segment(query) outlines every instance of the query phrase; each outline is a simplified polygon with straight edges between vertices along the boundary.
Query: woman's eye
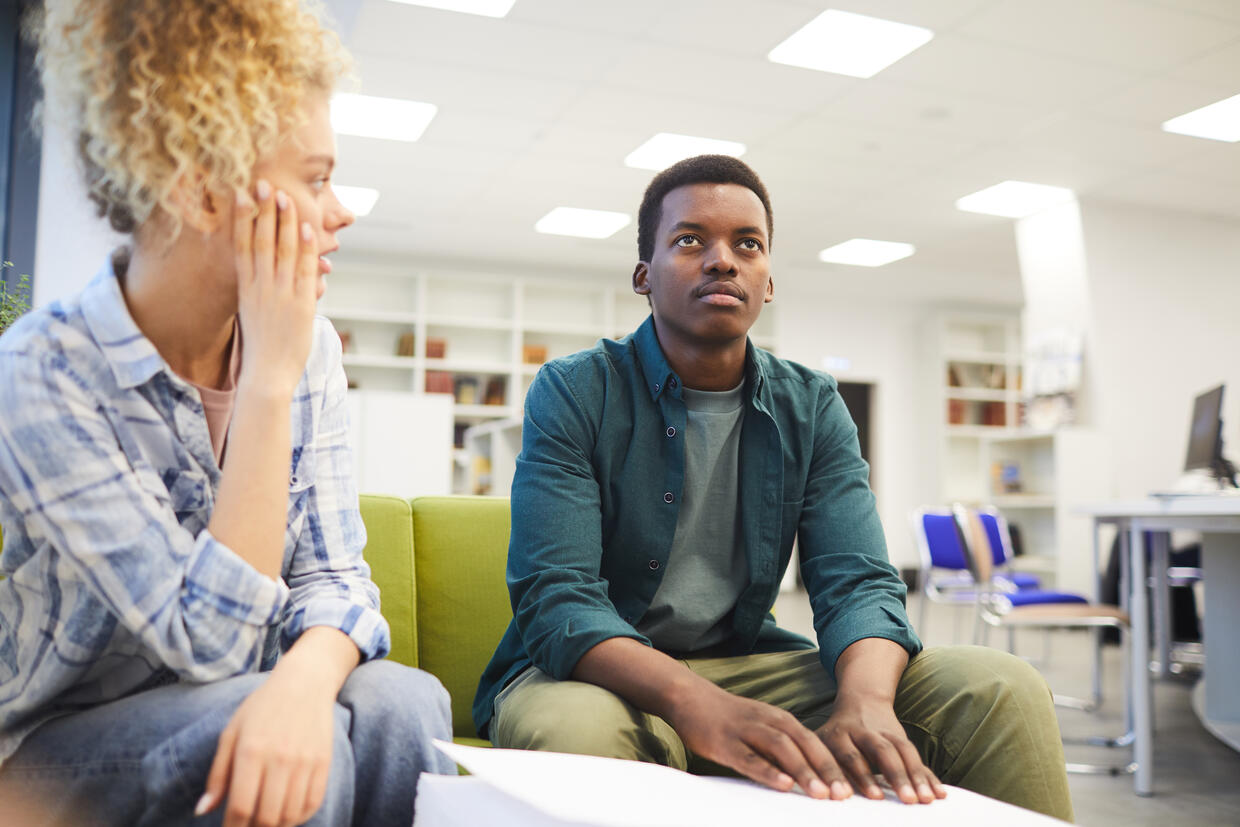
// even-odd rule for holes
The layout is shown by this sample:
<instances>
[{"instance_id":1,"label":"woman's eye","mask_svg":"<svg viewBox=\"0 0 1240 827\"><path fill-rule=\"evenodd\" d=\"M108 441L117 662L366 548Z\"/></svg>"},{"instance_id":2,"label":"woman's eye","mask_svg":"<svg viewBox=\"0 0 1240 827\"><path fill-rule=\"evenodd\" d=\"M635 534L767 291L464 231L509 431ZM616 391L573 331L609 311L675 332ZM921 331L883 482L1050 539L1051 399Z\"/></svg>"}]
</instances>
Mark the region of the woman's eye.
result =
<instances>
[{"instance_id":1,"label":"woman's eye","mask_svg":"<svg viewBox=\"0 0 1240 827\"><path fill-rule=\"evenodd\" d=\"M312 188L316 191L322 190L327 183L328 178L318 178L312 181L311 184Z\"/></svg>"},{"instance_id":2,"label":"woman's eye","mask_svg":"<svg viewBox=\"0 0 1240 827\"><path fill-rule=\"evenodd\" d=\"M675 246L684 247L694 246L699 243L697 237L692 235L685 235L675 239Z\"/></svg>"}]
</instances>

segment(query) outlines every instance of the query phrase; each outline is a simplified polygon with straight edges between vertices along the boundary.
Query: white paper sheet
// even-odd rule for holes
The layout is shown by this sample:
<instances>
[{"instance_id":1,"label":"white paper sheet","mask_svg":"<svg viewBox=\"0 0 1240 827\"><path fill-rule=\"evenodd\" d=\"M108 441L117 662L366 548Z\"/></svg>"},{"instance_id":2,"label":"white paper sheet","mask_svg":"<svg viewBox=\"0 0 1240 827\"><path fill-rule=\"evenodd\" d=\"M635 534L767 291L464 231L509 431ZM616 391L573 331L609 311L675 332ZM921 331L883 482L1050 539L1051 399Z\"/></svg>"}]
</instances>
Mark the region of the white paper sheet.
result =
<instances>
[{"instance_id":1,"label":"white paper sheet","mask_svg":"<svg viewBox=\"0 0 1240 827\"><path fill-rule=\"evenodd\" d=\"M891 793L881 802L855 796L844 801L819 801L798 793L780 793L747 781L697 776L658 765L579 755L470 747L436 741L436 746L472 773L472 779L432 779L424 774L418 790L416 827L478 827L491 824L518 827L561 827L568 824L604 827L756 827L770 823L786 827L834 825L916 825L920 827L1002 824L1006 827L1045 827L1063 822L951 786L947 798L929 805L904 805Z\"/></svg>"}]
</instances>

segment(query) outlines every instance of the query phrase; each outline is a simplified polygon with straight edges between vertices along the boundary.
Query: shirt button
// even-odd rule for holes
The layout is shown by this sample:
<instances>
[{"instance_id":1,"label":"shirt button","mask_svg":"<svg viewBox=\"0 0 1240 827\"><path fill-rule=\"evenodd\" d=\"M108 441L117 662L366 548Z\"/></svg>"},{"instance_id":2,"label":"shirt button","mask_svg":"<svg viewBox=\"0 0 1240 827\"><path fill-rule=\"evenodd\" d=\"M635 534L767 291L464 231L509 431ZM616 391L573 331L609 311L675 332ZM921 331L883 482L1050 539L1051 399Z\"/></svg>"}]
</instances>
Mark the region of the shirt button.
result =
<instances>
[{"instance_id":1,"label":"shirt button","mask_svg":"<svg viewBox=\"0 0 1240 827\"><path fill-rule=\"evenodd\" d=\"M671 491L664 494L664 502L670 504L674 502L674 496Z\"/></svg>"},{"instance_id":2,"label":"shirt button","mask_svg":"<svg viewBox=\"0 0 1240 827\"><path fill-rule=\"evenodd\" d=\"M295 475L291 475L289 479L289 483L292 485L296 485L298 481L297 477Z\"/></svg>"},{"instance_id":3,"label":"shirt button","mask_svg":"<svg viewBox=\"0 0 1240 827\"><path fill-rule=\"evenodd\" d=\"M674 389L677 385L677 380L674 376L667 381L667 386Z\"/></svg>"},{"instance_id":4,"label":"shirt button","mask_svg":"<svg viewBox=\"0 0 1240 827\"><path fill-rule=\"evenodd\" d=\"M657 571L660 567L660 561L651 559L648 564L651 571Z\"/></svg>"},{"instance_id":5,"label":"shirt button","mask_svg":"<svg viewBox=\"0 0 1240 827\"><path fill-rule=\"evenodd\" d=\"M669 426L666 430L666 436L670 438L674 437L676 434L676 430L674 426Z\"/></svg>"},{"instance_id":6,"label":"shirt button","mask_svg":"<svg viewBox=\"0 0 1240 827\"><path fill-rule=\"evenodd\" d=\"M653 385L653 391L657 393L660 389L661 385L657 383Z\"/></svg>"}]
</instances>

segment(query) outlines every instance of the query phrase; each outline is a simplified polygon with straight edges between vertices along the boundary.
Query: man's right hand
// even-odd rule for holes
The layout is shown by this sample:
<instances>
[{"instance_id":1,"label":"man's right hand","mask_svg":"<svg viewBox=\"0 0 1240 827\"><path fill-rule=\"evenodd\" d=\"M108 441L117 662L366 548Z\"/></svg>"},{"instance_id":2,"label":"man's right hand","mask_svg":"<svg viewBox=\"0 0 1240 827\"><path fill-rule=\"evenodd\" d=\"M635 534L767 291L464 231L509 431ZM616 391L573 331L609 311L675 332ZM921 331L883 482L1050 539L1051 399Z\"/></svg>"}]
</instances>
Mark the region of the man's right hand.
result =
<instances>
[{"instance_id":1,"label":"man's right hand","mask_svg":"<svg viewBox=\"0 0 1240 827\"><path fill-rule=\"evenodd\" d=\"M695 692L668 710L667 720L690 751L776 790L789 791L796 782L810 797L843 799L852 795L852 788L840 766L819 738L788 712L762 702L737 696L704 681L709 688L698 686Z\"/></svg>"}]
</instances>

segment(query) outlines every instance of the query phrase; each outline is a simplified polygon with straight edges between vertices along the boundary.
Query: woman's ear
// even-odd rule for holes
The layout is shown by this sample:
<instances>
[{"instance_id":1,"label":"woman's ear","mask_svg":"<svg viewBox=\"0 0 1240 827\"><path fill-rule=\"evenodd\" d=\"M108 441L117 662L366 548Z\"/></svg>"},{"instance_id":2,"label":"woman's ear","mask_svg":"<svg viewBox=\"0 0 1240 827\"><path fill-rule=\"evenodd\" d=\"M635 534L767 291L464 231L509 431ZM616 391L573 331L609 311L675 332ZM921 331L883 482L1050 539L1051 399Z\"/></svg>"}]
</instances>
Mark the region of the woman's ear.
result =
<instances>
[{"instance_id":1,"label":"woman's ear","mask_svg":"<svg viewBox=\"0 0 1240 827\"><path fill-rule=\"evenodd\" d=\"M203 234L213 234L228 222L225 205L232 202L222 198L220 193L207 185L205 175L201 170L183 174L172 188L170 195L178 216L185 225Z\"/></svg>"}]
</instances>

